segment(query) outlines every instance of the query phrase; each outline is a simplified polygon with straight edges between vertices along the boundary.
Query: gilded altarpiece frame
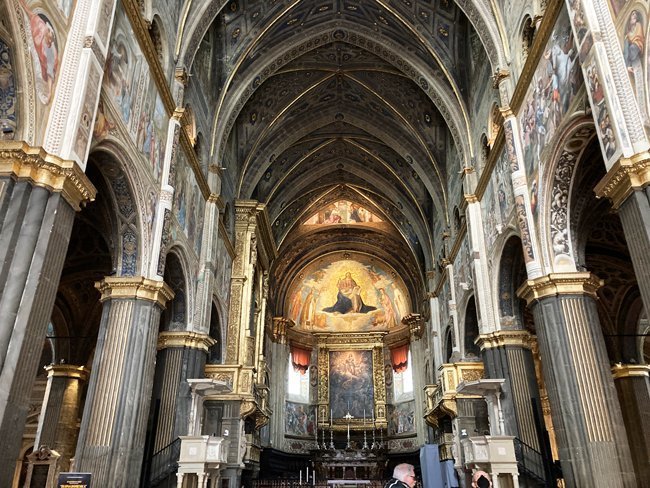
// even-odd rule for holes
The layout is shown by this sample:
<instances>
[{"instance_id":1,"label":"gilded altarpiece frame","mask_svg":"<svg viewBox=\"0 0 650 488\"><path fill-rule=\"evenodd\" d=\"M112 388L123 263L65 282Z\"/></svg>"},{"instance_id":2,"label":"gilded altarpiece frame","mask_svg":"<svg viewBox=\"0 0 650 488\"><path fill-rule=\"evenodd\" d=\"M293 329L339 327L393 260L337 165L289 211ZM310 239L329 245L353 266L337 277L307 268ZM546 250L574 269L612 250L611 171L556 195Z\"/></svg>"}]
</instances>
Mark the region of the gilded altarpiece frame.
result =
<instances>
[{"instance_id":1,"label":"gilded altarpiece frame","mask_svg":"<svg viewBox=\"0 0 650 488\"><path fill-rule=\"evenodd\" d=\"M318 342L318 418L319 428L330 426L334 430L346 430L348 426L356 430L379 428L386 428L387 424L386 409L386 385L384 375L383 333L361 333L359 334L316 334ZM372 405L368 405L365 421L362 415L356 415L351 420L335 416L331 418L334 409L330 402L330 372L332 353L345 355L350 352L365 355L371 360L371 371L373 395ZM353 358L359 354L352 354Z\"/></svg>"}]
</instances>

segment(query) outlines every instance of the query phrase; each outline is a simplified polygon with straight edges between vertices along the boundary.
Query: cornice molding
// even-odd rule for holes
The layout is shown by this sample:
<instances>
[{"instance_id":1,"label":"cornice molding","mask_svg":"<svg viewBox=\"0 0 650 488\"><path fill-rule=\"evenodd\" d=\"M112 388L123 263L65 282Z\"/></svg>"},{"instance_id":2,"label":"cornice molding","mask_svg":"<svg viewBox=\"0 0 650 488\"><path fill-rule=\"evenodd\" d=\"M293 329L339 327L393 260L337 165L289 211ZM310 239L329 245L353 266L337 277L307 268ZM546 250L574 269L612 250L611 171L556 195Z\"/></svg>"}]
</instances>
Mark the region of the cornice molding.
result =
<instances>
[{"instance_id":1,"label":"cornice molding","mask_svg":"<svg viewBox=\"0 0 650 488\"><path fill-rule=\"evenodd\" d=\"M618 209L634 191L641 190L650 185L650 153L644 151L628 158L622 157L617 161L598 184L595 188L596 195L600 198L607 198L611 200L614 209Z\"/></svg>"},{"instance_id":2,"label":"cornice molding","mask_svg":"<svg viewBox=\"0 0 650 488\"><path fill-rule=\"evenodd\" d=\"M499 330L491 333L478 335L480 336L474 341L482 350L508 346L519 347L531 350L536 337L524 330Z\"/></svg>"},{"instance_id":3,"label":"cornice molding","mask_svg":"<svg viewBox=\"0 0 650 488\"><path fill-rule=\"evenodd\" d=\"M45 367L48 377L61 377L74 379L78 379L82 381L87 381L90 374L90 370L83 366L79 366L67 364L52 364Z\"/></svg>"},{"instance_id":4,"label":"cornice molding","mask_svg":"<svg viewBox=\"0 0 650 488\"><path fill-rule=\"evenodd\" d=\"M625 364L617 363L611 369L614 381L615 380L626 378L637 377L650 377L650 365L629 364Z\"/></svg>"},{"instance_id":5,"label":"cornice molding","mask_svg":"<svg viewBox=\"0 0 650 488\"><path fill-rule=\"evenodd\" d=\"M74 161L64 160L54 155L48 153L40 147L33 147L21 141L0 141L0 176L12 178L18 180L27 181L36 186L45 188L52 192L60 192L67 203L78 212L87 202L95 201L96 189L78 164Z\"/></svg>"},{"instance_id":6,"label":"cornice molding","mask_svg":"<svg viewBox=\"0 0 650 488\"><path fill-rule=\"evenodd\" d=\"M174 297L174 293L170 287L162 281L157 281L142 277L108 277L94 284L101 294L100 301L103 302L110 299L134 299L151 301L157 304L164 310L166 303Z\"/></svg>"},{"instance_id":7,"label":"cornice molding","mask_svg":"<svg viewBox=\"0 0 650 488\"><path fill-rule=\"evenodd\" d=\"M159 334L157 346L157 350L160 350L170 348L184 348L197 349L206 352L208 351L210 347L217 343L216 340L208 335L189 331L164 331Z\"/></svg>"},{"instance_id":8,"label":"cornice molding","mask_svg":"<svg viewBox=\"0 0 650 488\"><path fill-rule=\"evenodd\" d=\"M517 296L525 300L529 306L535 301L540 300L547 297L561 295L587 295L597 298L597 290L603 286L604 282L592 273L586 272L574 272L572 273L554 273L531 280L527 280L517 291Z\"/></svg>"}]
</instances>

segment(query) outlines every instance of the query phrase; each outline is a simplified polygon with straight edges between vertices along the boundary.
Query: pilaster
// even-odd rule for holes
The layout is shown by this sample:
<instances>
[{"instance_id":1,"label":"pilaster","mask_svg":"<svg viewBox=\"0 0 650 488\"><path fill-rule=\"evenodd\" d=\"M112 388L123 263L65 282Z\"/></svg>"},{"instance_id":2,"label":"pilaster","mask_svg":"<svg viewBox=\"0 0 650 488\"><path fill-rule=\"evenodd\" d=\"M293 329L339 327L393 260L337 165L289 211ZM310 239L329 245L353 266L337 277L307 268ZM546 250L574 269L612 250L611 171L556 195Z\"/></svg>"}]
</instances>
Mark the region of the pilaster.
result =
<instances>
[{"instance_id":1,"label":"pilaster","mask_svg":"<svg viewBox=\"0 0 650 488\"><path fill-rule=\"evenodd\" d=\"M531 403L531 399L539 399L539 393L535 380L535 367L531 349L534 338L529 332L522 330L500 330L493 333L480 335L476 342L481 348L487 378L501 378L505 379L502 389L501 405L505 422L505 435L514 435L530 446L541 452L540 444Z\"/></svg>"},{"instance_id":2,"label":"pilaster","mask_svg":"<svg viewBox=\"0 0 650 488\"><path fill-rule=\"evenodd\" d=\"M0 147L0 436L3 440L3 448L0 452L0 486L10 486L13 475L12 465L17 457L29 408L29 396L38 365L34 358L39 357L50 318L76 212L85 202L94 199L95 190L76 163L62 160L43 151L20 142L1 142Z\"/></svg>"},{"instance_id":3,"label":"pilaster","mask_svg":"<svg viewBox=\"0 0 650 488\"><path fill-rule=\"evenodd\" d=\"M650 411L648 407L650 403L650 365L615 364L611 369L621 408L630 446L631 454L637 480L650 480L650 463L648 463L648 453L650 453Z\"/></svg>"},{"instance_id":4,"label":"pilaster","mask_svg":"<svg viewBox=\"0 0 650 488\"><path fill-rule=\"evenodd\" d=\"M185 331L181 332L163 332L159 334L157 346L158 352L156 361L160 372L155 379L153 398L159 401L159 413L153 450L154 454L173 441L180 435L189 435L187 430L192 400L190 387L186 380L203 377L208 348L217 341L206 335Z\"/></svg>"},{"instance_id":5,"label":"pilaster","mask_svg":"<svg viewBox=\"0 0 650 488\"><path fill-rule=\"evenodd\" d=\"M96 349L75 458L76 470L93 473L93 481L100 486L127 487L139 478L144 449L147 419L152 390L160 313L167 301L173 298L173 292L165 283L141 277L108 277L95 285L101 293L103 309Z\"/></svg>"},{"instance_id":6,"label":"pilaster","mask_svg":"<svg viewBox=\"0 0 650 488\"><path fill-rule=\"evenodd\" d=\"M525 282L516 293L526 300L533 312L545 381L549 396L553 422L557 437L563 474L568 486L591 486L599 484L613 487L636 486L630 451L618 401L608 364L608 360L595 300L596 291L603 283L591 273L564 273L545 276Z\"/></svg>"},{"instance_id":7,"label":"pilaster","mask_svg":"<svg viewBox=\"0 0 650 488\"><path fill-rule=\"evenodd\" d=\"M69 462L74 453L77 437L83 388L89 376L89 371L85 367L65 364L58 364L45 367L48 373L48 379L45 396L40 415L38 428L34 445L39 447L44 445L55 451L61 456L59 460L61 470L66 472L69 468Z\"/></svg>"}]
</instances>

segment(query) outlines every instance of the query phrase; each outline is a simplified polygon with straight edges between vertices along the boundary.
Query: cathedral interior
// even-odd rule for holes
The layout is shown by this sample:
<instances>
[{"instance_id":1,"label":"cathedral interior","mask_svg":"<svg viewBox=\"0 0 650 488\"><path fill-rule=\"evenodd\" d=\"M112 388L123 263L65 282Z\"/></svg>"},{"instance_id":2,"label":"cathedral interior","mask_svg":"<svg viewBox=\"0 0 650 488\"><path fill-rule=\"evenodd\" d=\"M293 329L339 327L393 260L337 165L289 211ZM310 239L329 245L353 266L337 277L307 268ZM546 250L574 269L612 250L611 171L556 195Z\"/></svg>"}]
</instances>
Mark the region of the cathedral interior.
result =
<instances>
[{"instance_id":1,"label":"cathedral interior","mask_svg":"<svg viewBox=\"0 0 650 488\"><path fill-rule=\"evenodd\" d=\"M398 463L414 464L420 487L470 487L476 470L488 472L494 487L650 487L650 327L646 311L650 300L650 5L639 0L5 0L0 3L0 438L0 487L61 487L78 475L77 486L187 488L382 487Z\"/></svg>"}]
</instances>

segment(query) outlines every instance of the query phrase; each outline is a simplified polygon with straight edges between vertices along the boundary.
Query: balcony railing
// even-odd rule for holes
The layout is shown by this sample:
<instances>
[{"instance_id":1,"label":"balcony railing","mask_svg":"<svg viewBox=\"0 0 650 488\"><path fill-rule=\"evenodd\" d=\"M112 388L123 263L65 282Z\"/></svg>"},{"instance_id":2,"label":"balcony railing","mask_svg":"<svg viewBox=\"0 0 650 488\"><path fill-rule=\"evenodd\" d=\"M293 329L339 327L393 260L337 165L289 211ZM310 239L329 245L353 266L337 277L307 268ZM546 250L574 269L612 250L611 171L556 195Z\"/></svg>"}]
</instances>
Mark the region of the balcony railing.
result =
<instances>
[{"instance_id":1,"label":"balcony railing","mask_svg":"<svg viewBox=\"0 0 650 488\"><path fill-rule=\"evenodd\" d=\"M151 464L149 480L149 486L154 486L161 481L168 477L178 469L178 462L180 454L181 440L178 438L154 454L151 460Z\"/></svg>"}]
</instances>

